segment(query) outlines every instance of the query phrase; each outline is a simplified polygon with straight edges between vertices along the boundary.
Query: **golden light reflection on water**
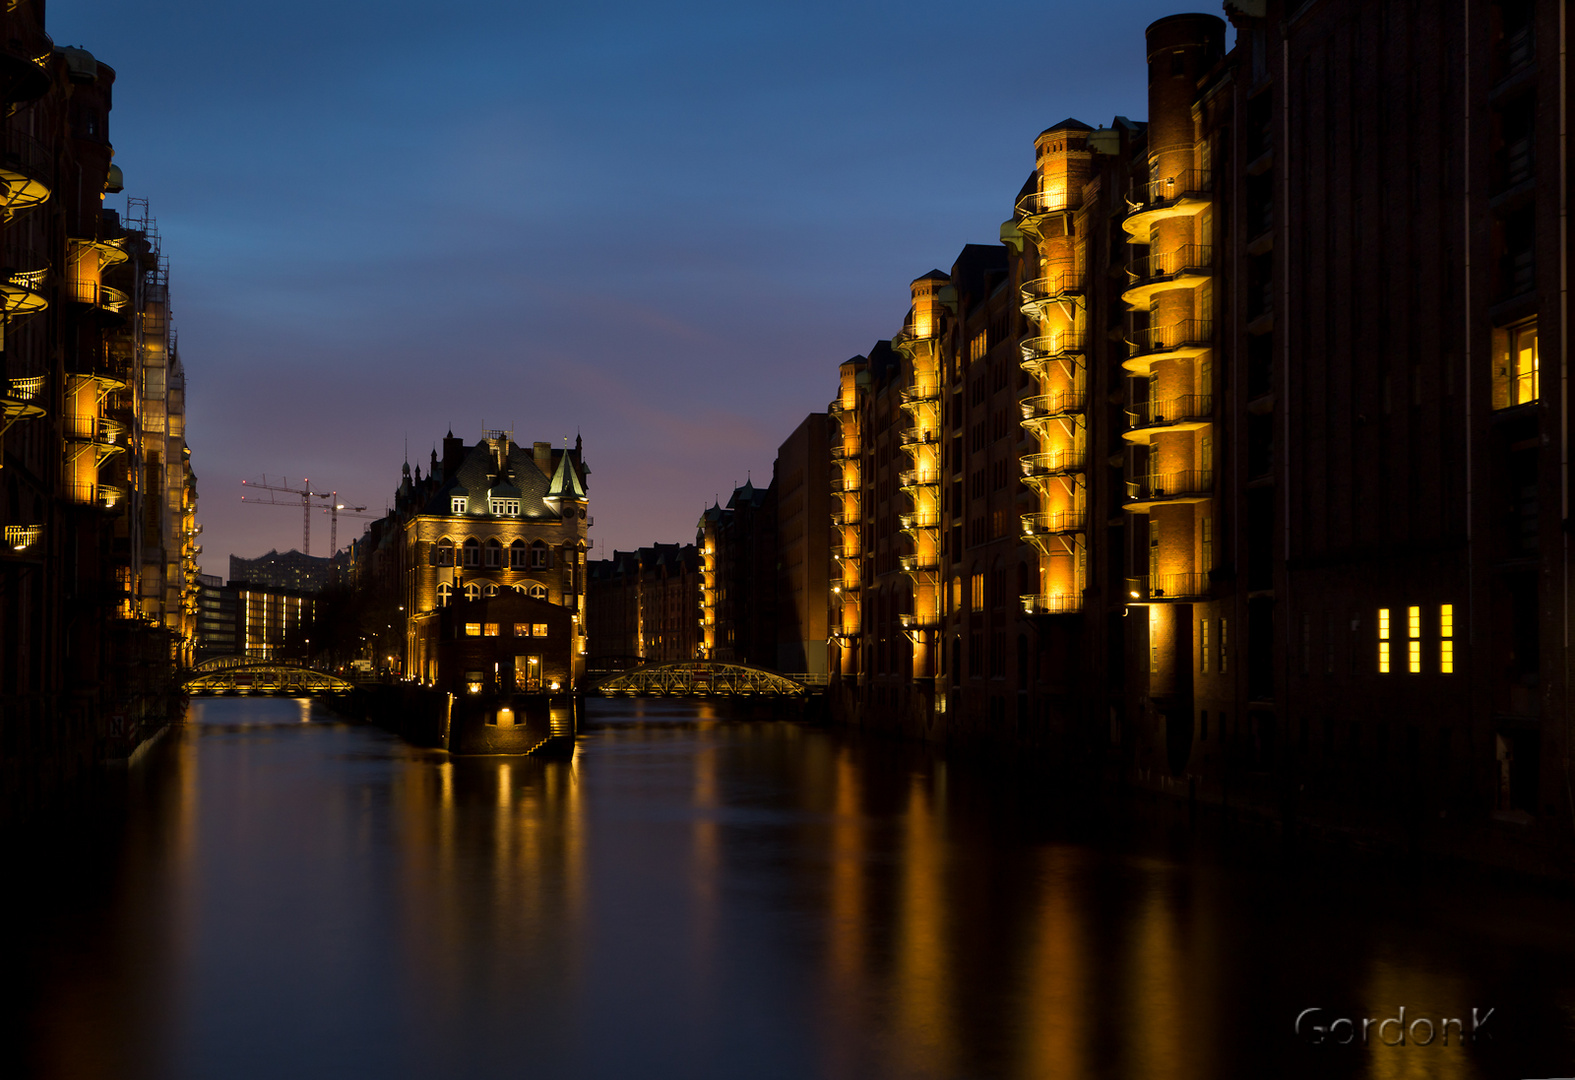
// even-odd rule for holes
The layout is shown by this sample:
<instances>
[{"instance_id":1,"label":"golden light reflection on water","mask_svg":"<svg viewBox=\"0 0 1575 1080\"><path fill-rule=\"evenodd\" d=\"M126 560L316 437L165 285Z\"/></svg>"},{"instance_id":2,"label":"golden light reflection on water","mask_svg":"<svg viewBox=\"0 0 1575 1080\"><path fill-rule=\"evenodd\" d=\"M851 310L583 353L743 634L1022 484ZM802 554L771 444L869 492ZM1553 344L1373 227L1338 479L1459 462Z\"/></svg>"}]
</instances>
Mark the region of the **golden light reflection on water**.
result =
<instances>
[{"instance_id":1,"label":"golden light reflection on water","mask_svg":"<svg viewBox=\"0 0 1575 1080\"><path fill-rule=\"evenodd\" d=\"M1369 1064L1367 1075L1374 1080L1458 1080L1475 1074L1473 1062L1460 1044L1459 1031L1471 1032L1471 1005L1470 993L1463 981L1443 973L1403 967L1380 953L1369 960L1365 1015L1356 1019L1356 1036L1359 1040L1362 1019L1375 1020L1368 1032L1369 1041L1362 1054ZM1449 1046L1444 1044L1437 1022L1449 1018L1461 1019L1461 1026L1448 1025ZM1402 1005L1406 1011L1404 1022L1383 1026L1387 1019L1399 1020ZM1433 1025L1415 1026L1420 1017L1433 1021ZM1415 1036L1431 1045L1416 1045ZM1404 1035L1405 1045L1397 1044Z\"/></svg>"},{"instance_id":2,"label":"golden light reflection on water","mask_svg":"<svg viewBox=\"0 0 1575 1080\"><path fill-rule=\"evenodd\" d=\"M1032 939L1026 948L1027 967L1019 1030L1026 1035L1022 1043L1022 1071L1023 1075L1072 1078L1089 1075L1086 1040L1087 1033L1083 1004L1089 991L1081 943L1085 932L1078 900L1074 895L1073 858L1065 848L1051 846L1039 855L1041 895L1033 917Z\"/></svg>"},{"instance_id":3,"label":"golden light reflection on water","mask_svg":"<svg viewBox=\"0 0 1575 1080\"><path fill-rule=\"evenodd\" d=\"M937 794L932 796L931 785L926 777L915 772L909 779L906 811L902 822L900 906L896 913L897 933L894 997L896 1004L896 1038L907 1074L952 1076L956 1073L952 1018L949 1008L957 988L949 982L948 925L944 875L946 869L945 844L940 818L944 810L944 776L936 781Z\"/></svg>"}]
</instances>

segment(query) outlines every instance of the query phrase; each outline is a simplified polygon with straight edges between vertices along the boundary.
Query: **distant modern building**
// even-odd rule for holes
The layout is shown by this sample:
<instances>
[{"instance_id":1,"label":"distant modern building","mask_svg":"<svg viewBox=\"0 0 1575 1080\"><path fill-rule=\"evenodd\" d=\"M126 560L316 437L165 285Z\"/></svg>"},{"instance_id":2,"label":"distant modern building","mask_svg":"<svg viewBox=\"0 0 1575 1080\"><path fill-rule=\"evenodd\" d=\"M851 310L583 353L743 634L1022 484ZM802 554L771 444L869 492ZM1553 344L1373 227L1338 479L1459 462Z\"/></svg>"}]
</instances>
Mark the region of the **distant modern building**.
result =
<instances>
[{"instance_id":1,"label":"distant modern building","mask_svg":"<svg viewBox=\"0 0 1575 1080\"><path fill-rule=\"evenodd\" d=\"M260 557L249 559L230 555L229 581L307 593L316 593L347 580L350 554L347 550L328 557L311 556L294 549L284 553L272 550Z\"/></svg>"},{"instance_id":2,"label":"distant modern building","mask_svg":"<svg viewBox=\"0 0 1575 1080\"><path fill-rule=\"evenodd\" d=\"M309 634L317 603L316 594L268 586L233 583L225 588L234 595L236 639L242 655L252 659L265 660L306 657L312 652Z\"/></svg>"},{"instance_id":3,"label":"distant modern building","mask_svg":"<svg viewBox=\"0 0 1575 1080\"><path fill-rule=\"evenodd\" d=\"M220 656L239 655L244 652L237 635L238 615L238 590L234 586L226 587L222 578L216 575L199 575L197 634L195 657L197 662Z\"/></svg>"}]
</instances>

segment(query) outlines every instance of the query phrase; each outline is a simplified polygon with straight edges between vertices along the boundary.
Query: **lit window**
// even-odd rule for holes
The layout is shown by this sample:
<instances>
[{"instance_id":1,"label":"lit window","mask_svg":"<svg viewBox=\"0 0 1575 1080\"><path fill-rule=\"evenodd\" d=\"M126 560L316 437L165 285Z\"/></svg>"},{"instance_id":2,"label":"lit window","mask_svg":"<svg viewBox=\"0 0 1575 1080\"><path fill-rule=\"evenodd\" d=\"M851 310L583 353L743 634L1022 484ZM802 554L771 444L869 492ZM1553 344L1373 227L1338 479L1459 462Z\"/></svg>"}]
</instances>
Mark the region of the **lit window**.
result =
<instances>
[{"instance_id":1,"label":"lit window","mask_svg":"<svg viewBox=\"0 0 1575 1080\"><path fill-rule=\"evenodd\" d=\"M483 596L490 598L498 596L498 586L493 583L487 583L483 588Z\"/></svg>"},{"instance_id":2,"label":"lit window","mask_svg":"<svg viewBox=\"0 0 1575 1080\"><path fill-rule=\"evenodd\" d=\"M550 568L550 555L546 546L541 541L537 541L530 547L530 568L535 569L545 569Z\"/></svg>"},{"instance_id":3,"label":"lit window","mask_svg":"<svg viewBox=\"0 0 1575 1080\"><path fill-rule=\"evenodd\" d=\"M1386 608L1378 609L1378 673L1390 673L1390 611Z\"/></svg>"},{"instance_id":4,"label":"lit window","mask_svg":"<svg viewBox=\"0 0 1575 1080\"><path fill-rule=\"evenodd\" d=\"M1421 626L1421 607L1413 606L1408 608L1408 669L1410 673L1421 673L1421 644L1420 640Z\"/></svg>"},{"instance_id":5,"label":"lit window","mask_svg":"<svg viewBox=\"0 0 1575 1080\"><path fill-rule=\"evenodd\" d=\"M467 600L476 600L480 598L480 588L478 584L471 583L464 586L464 595Z\"/></svg>"},{"instance_id":6,"label":"lit window","mask_svg":"<svg viewBox=\"0 0 1575 1080\"><path fill-rule=\"evenodd\" d=\"M532 598L545 600L547 597L547 591L544 586L537 584L529 586L529 594Z\"/></svg>"},{"instance_id":7,"label":"lit window","mask_svg":"<svg viewBox=\"0 0 1575 1080\"><path fill-rule=\"evenodd\" d=\"M482 632L482 624L478 622L467 622L465 625L465 636L481 636Z\"/></svg>"},{"instance_id":8,"label":"lit window","mask_svg":"<svg viewBox=\"0 0 1575 1080\"><path fill-rule=\"evenodd\" d=\"M453 496L451 499L451 513L458 514L462 514L466 512L468 499L464 496Z\"/></svg>"},{"instance_id":9,"label":"lit window","mask_svg":"<svg viewBox=\"0 0 1575 1080\"><path fill-rule=\"evenodd\" d=\"M1540 395L1540 375L1538 329L1536 322L1532 320L1513 327L1497 329L1493 332L1493 403L1495 408L1503 408L1536 402Z\"/></svg>"},{"instance_id":10,"label":"lit window","mask_svg":"<svg viewBox=\"0 0 1575 1080\"><path fill-rule=\"evenodd\" d=\"M970 584L971 606L974 611L981 611L984 607L984 600L985 580L982 572L976 572L971 575Z\"/></svg>"},{"instance_id":11,"label":"lit window","mask_svg":"<svg viewBox=\"0 0 1575 1080\"><path fill-rule=\"evenodd\" d=\"M499 636L499 624L495 623L485 623L483 626L482 636L489 637L494 637Z\"/></svg>"},{"instance_id":12,"label":"lit window","mask_svg":"<svg viewBox=\"0 0 1575 1080\"><path fill-rule=\"evenodd\" d=\"M518 516L520 512L520 500L510 498L490 499L490 512L496 516Z\"/></svg>"},{"instance_id":13,"label":"lit window","mask_svg":"<svg viewBox=\"0 0 1575 1080\"><path fill-rule=\"evenodd\" d=\"M1446 604L1440 606L1440 674L1453 674L1453 610L1452 605Z\"/></svg>"},{"instance_id":14,"label":"lit window","mask_svg":"<svg viewBox=\"0 0 1575 1080\"><path fill-rule=\"evenodd\" d=\"M445 582L439 584L437 590L438 600L440 606L445 606L451 601L453 592L453 586L449 583Z\"/></svg>"},{"instance_id":15,"label":"lit window","mask_svg":"<svg viewBox=\"0 0 1575 1080\"><path fill-rule=\"evenodd\" d=\"M533 636L538 637L548 637L548 624L533 624Z\"/></svg>"},{"instance_id":16,"label":"lit window","mask_svg":"<svg viewBox=\"0 0 1575 1080\"><path fill-rule=\"evenodd\" d=\"M1200 672L1205 673L1209 672L1210 658L1210 647L1209 620L1205 619L1200 622L1201 638L1201 659Z\"/></svg>"},{"instance_id":17,"label":"lit window","mask_svg":"<svg viewBox=\"0 0 1575 1080\"><path fill-rule=\"evenodd\" d=\"M454 566L454 551L452 542L447 539L440 541L436 549L436 565L441 567Z\"/></svg>"},{"instance_id":18,"label":"lit window","mask_svg":"<svg viewBox=\"0 0 1575 1080\"><path fill-rule=\"evenodd\" d=\"M518 637L528 637L532 636L532 628L530 623L514 623L514 635Z\"/></svg>"}]
</instances>

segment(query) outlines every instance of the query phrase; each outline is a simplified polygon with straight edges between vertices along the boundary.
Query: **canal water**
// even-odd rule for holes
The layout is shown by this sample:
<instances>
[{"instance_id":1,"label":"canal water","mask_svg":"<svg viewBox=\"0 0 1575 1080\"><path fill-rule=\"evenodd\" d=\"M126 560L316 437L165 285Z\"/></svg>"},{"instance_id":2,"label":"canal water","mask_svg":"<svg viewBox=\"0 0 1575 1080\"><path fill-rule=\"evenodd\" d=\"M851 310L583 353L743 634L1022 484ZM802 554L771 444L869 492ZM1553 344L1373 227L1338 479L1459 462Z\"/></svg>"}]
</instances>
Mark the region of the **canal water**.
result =
<instances>
[{"instance_id":1,"label":"canal water","mask_svg":"<svg viewBox=\"0 0 1575 1080\"><path fill-rule=\"evenodd\" d=\"M299 700L219 699L195 702L190 715L85 818L37 825L9 842L3 970L12 1005L0 1016L0 1075L73 1078L544 1077L630 1078L1433 1077L1549 1076L1575 1074L1575 903L1540 890L1371 862L1287 859L1268 841L1142 808L1069 810L1041 776L939 757L918 747L783 721L729 719L693 702L592 702L572 761L449 759Z\"/></svg>"}]
</instances>

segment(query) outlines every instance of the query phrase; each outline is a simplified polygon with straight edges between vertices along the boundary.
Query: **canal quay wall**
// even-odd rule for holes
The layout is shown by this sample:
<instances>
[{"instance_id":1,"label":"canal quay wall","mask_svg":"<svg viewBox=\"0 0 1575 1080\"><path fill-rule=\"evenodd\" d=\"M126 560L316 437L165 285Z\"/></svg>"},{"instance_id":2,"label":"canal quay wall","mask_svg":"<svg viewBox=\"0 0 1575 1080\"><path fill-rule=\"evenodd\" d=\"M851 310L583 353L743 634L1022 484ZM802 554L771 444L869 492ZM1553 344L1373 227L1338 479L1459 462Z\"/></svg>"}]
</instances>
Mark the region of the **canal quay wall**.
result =
<instances>
[{"instance_id":1,"label":"canal quay wall","mask_svg":"<svg viewBox=\"0 0 1575 1080\"><path fill-rule=\"evenodd\" d=\"M571 746L580 708L572 695L544 695L474 696L458 695L415 684L393 683L359 687L331 704L334 709L351 718L372 723L401 737L412 744L462 755L512 755L555 753Z\"/></svg>"},{"instance_id":2,"label":"canal quay wall","mask_svg":"<svg viewBox=\"0 0 1575 1080\"><path fill-rule=\"evenodd\" d=\"M1045 723L1040 718L996 723L973 710L935 710L928 695L893 684L879 700L861 701L853 687L833 684L818 715L825 723L881 738L927 744L954 761L992 770L1006 763L1043 779L1046 796L1102 816L1134 810L1189 827L1220 827L1267 842L1265 850L1295 849L1365 859L1444 864L1459 869L1575 885L1575 842L1553 831L1533 829L1522 814L1488 813L1457 802L1438 809L1415 774L1346 777L1337 785L1301 769L1294 753L1285 754L1268 767L1257 767L1242 747L1219 780L1186 773L1177 776L1142 753L1146 743L1165 739L1161 725L1121 724L1119 716L1079 718L1072 710Z\"/></svg>"}]
</instances>

